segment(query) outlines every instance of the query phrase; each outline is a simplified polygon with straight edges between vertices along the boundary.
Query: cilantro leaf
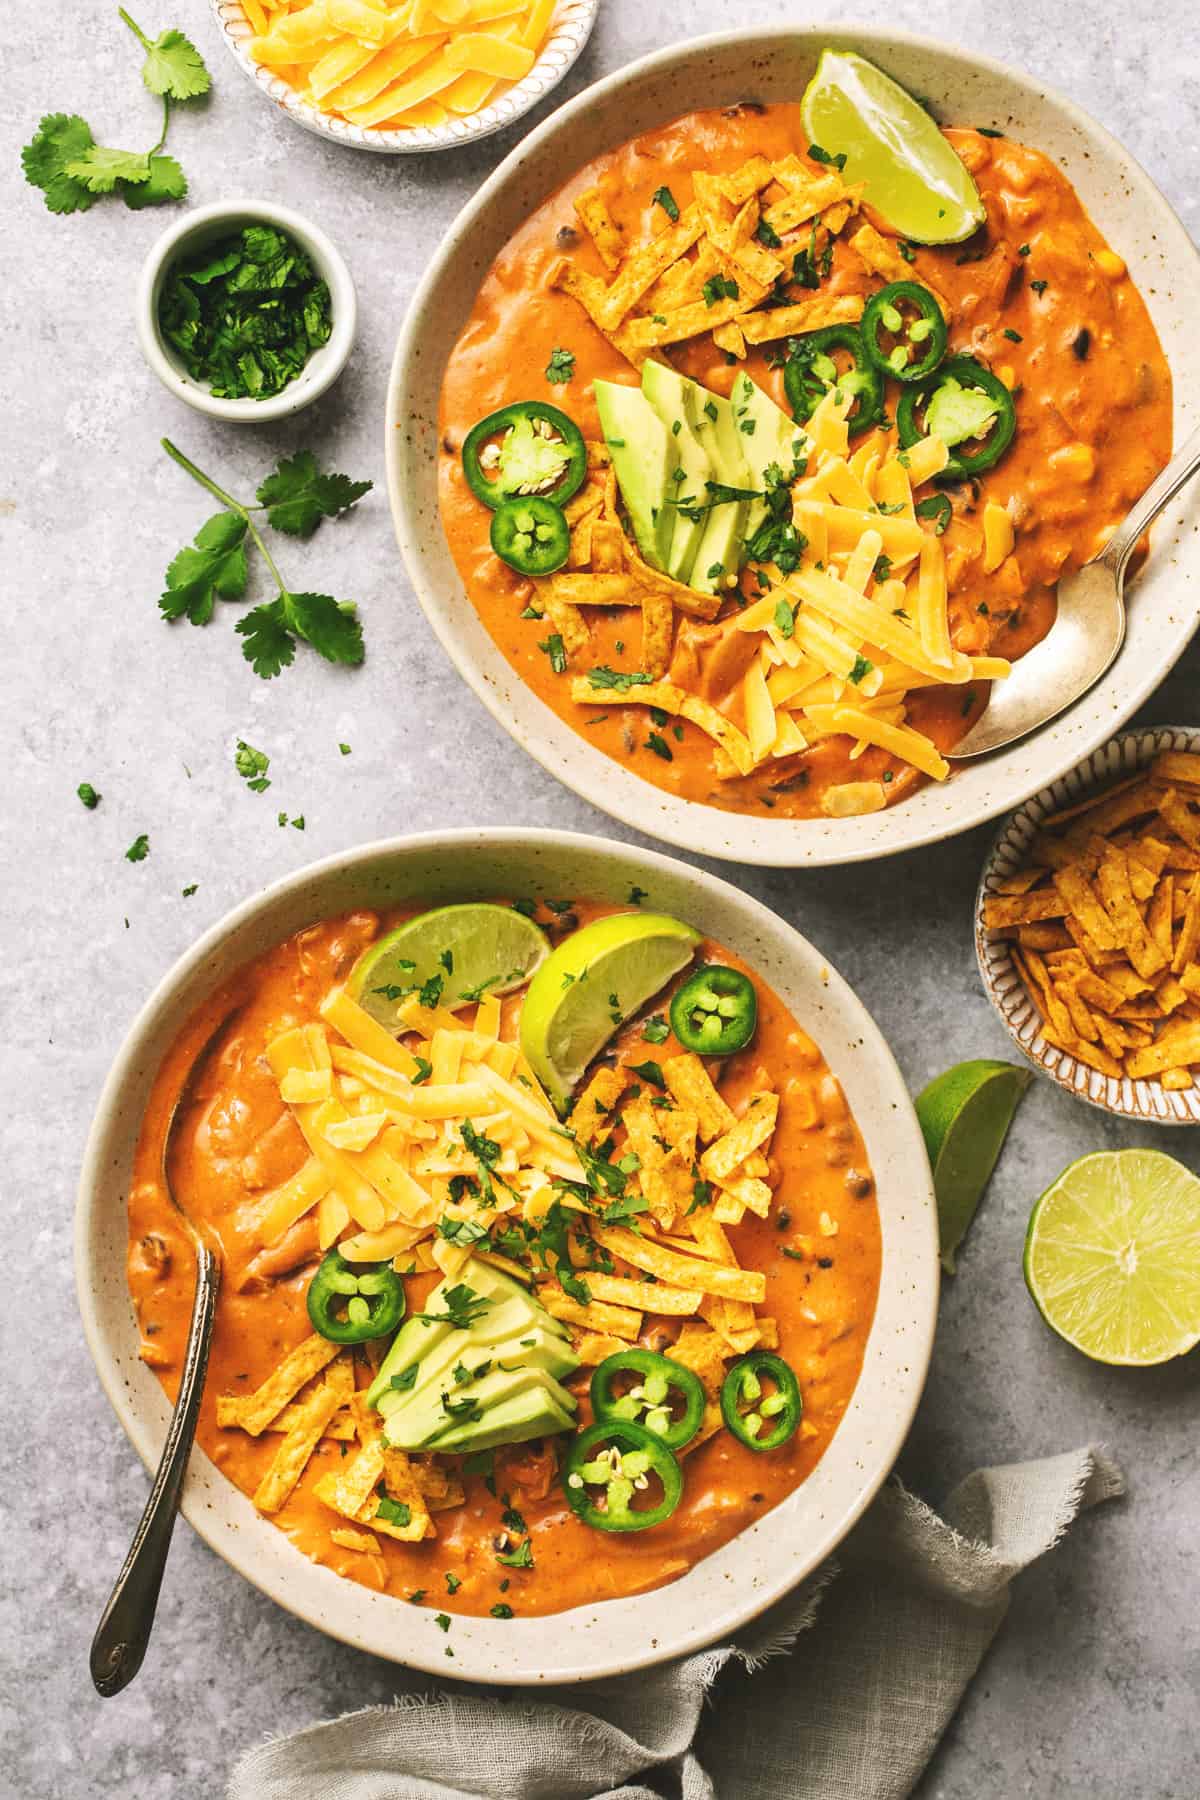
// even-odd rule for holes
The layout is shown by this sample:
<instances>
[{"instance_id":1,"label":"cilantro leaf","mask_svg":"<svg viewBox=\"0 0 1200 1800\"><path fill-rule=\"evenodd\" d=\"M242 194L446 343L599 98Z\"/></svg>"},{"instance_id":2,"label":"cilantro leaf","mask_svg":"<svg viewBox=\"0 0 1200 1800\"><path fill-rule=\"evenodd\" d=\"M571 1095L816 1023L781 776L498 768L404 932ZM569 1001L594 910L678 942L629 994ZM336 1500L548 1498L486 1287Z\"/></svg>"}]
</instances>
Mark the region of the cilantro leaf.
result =
<instances>
[{"instance_id":1,"label":"cilantro leaf","mask_svg":"<svg viewBox=\"0 0 1200 1800\"><path fill-rule=\"evenodd\" d=\"M385 1493L379 1498L375 1517L402 1529L411 1523L411 1508L408 1503L395 1501Z\"/></svg>"},{"instance_id":2,"label":"cilantro leaf","mask_svg":"<svg viewBox=\"0 0 1200 1800\"><path fill-rule=\"evenodd\" d=\"M93 146L94 141L89 126L80 116L57 113L43 116L32 141L22 149L21 158L26 180L43 191L48 211L63 215L88 210L94 203L94 196L86 184L67 173L68 165L83 158Z\"/></svg>"},{"instance_id":3,"label":"cilantro leaf","mask_svg":"<svg viewBox=\"0 0 1200 1800\"><path fill-rule=\"evenodd\" d=\"M495 1552L495 1558L496 1562L512 1568L525 1569L531 1569L535 1566L533 1557L531 1540L527 1536L524 1541L516 1550L509 1552Z\"/></svg>"},{"instance_id":4,"label":"cilantro leaf","mask_svg":"<svg viewBox=\"0 0 1200 1800\"><path fill-rule=\"evenodd\" d=\"M147 88L154 94L168 96L175 100L186 100L208 93L211 84L208 70L199 52L189 39L178 29L168 29L147 45L147 54L142 71L142 78ZM138 31L138 36L146 43L144 36ZM132 21L122 14L131 25Z\"/></svg>"},{"instance_id":5,"label":"cilantro leaf","mask_svg":"<svg viewBox=\"0 0 1200 1800\"><path fill-rule=\"evenodd\" d=\"M79 784L76 791L80 802L89 810L94 810L100 802L102 796L90 782L84 781Z\"/></svg>"},{"instance_id":6,"label":"cilantro leaf","mask_svg":"<svg viewBox=\"0 0 1200 1800\"><path fill-rule=\"evenodd\" d=\"M654 1015L645 1022L642 1029L642 1036L646 1041L656 1045L665 1042L670 1033L670 1027L664 1015Z\"/></svg>"},{"instance_id":7,"label":"cilantro leaf","mask_svg":"<svg viewBox=\"0 0 1200 1800\"><path fill-rule=\"evenodd\" d=\"M317 593L285 593L281 596L293 631L329 662L350 665L360 665L364 656L362 629L353 603L337 601L330 596Z\"/></svg>"},{"instance_id":8,"label":"cilantro leaf","mask_svg":"<svg viewBox=\"0 0 1200 1800\"><path fill-rule=\"evenodd\" d=\"M125 859L133 863L140 862L146 859L149 853L149 839L147 833L140 833L125 852Z\"/></svg>"},{"instance_id":9,"label":"cilantro leaf","mask_svg":"<svg viewBox=\"0 0 1200 1800\"><path fill-rule=\"evenodd\" d=\"M239 738L234 759L237 772L246 782L251 791L261 792L270 787L271 782L266 773L270 766L270 759L266 754Z\"/></svg>"},{"instance_id":10,"label":"cilantro leaf","mask_svg":"<svg viewBox=\"0 0 1200 1800\"><path fill-rule=\"evenodd\" d=\"M147 153L118 150L92 144L81 156L68 164L65 171L69 177L80 182L93 194L105 194L113 192L118 182L143 183L149 180L149 157Z\"/></svg>"},{"instance_id":11,"label":"cilantro leaf","mask_svg":"<svg viewBox=\"0 0 1200 1800\"><path fill-rule=\"evenodd\" d=\"M204 625L211 619L215 596L227 599L239 599L246 589L247 571L244 543L248 522L236 513L225 511L212 516L197 532L192 546L186 547L175 556L166 572L166 588L158 603L165 619L174 620L186 615L193 625Z\"/></svg>"},{"instance_id":12,"label":"cilantro leaf","mask_svg":"<svg viewBox=\"0 0 1200 1800\"><path fill-rule=\"evenodd\" d=\"M187 179L175 157L159 153L151 153L148 160L148 179L137 183L122 182L121 193L127 207L134 210L183 199L188 191Z\"/></svg>"},{"instance_id":13,"label":"cilantro leaf","mask_svg":"<svg viewBox=\"0 0 1200 1800\"><path fill-rule=\"evenodd\" d=\"M302 451L290 459L283 459L275 470L258 488L256 497L260 505L267 508L268 521L273 527L290 535L309 537L323 519L336 517L350 508L374 486L371 481L355 481L340 473L322 473L312 452Z\"/></svg>"},{"instance_id":14,"label":"cilantro leaf","mask_svg":"<svg viewBox=\"0 0 1200 1800\"><path fill-rule=\"evenodd\" d=\"M576 358L574 352L556 346L552 351L549 361L545 370L545 377L548 383L555 385L567 384L572 380L575 370Z\"/></svg>"},{"instance_id":15,"label":"cilantro leaf","mask_svg":"<svg viewBox=\"0 0 1200 1800\"><path fill-rule=\"evenodd\" d=\"M294 661L295 640L287 628L283 603L280 599L259 605L237 622L236 630L244 638L243 655L262 679L271 679Z\"/></svg>"}]
</instances>

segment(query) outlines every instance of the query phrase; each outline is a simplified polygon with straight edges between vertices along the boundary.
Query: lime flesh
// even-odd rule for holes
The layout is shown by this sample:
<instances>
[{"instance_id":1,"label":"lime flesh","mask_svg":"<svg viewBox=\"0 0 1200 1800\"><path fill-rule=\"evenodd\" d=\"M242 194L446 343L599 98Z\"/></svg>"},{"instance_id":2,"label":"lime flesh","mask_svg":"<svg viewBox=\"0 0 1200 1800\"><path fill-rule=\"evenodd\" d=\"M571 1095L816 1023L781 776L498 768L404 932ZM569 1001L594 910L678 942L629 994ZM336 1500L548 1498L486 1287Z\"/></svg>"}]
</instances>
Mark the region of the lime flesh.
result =
<instances>
[{"instance_id":1,"label":"lime flesh","mask_svg":"<svg viewBox=\"0 0 1200 1800\"><path fill-rule=\"evenodd\" d=\"M934 1079L917 1098L915 1105L933 1171L938 1211L942 1264L949 1274L954 1272L956 1252L967 1231L996 1164L1019 1101L1032 1079L1032 1072L1000 1061L976 1060L957 1065Z\"/></svg>"},{"instance_id":2,"label":"lime flesh","mask_svg":"<svg viewBox=\"0 0 1200 1800\"><path fill-rule=\"evenodd\" d=\"M1071 1164L1035 1205L1026 1236L1024 1271L1027 1286L1044 1319L1057 1334L1097 1362L1147 1367L1186 1353L1200 1341L1200 1180L1180 1163L1158 1150L1131 1149L1090 1154Z\"/></svg>"},{"instance_id":3,"label":"lime flesh","mask_svg":"<svg viewBox=\"0 0 1200 1800\"><path fill-rule=\"evenodd\" d=\"M986 209L973 179L929 114L901 87L869 61L851 52L825 50L802 100L801 117L809 139L831 155L845 155L844 177L847 183L866 182L865 199L903 238L929 245L961 242L985 221Z\"/></svg>"},{"instance_id":4,"label":"lime flesh","mask_svg":"<svg viewBox=\"0 0 1200 1800\"><path fill-rule=\"evenodd\" d=\"M522 1006L521 1047L525 1058L559 1111L564 1112L589 1063L626 1021L690 961L702 936L693 928L666 915L633 913L611 915L583 927L556 948L536 973Z\"/></svg>"},{"instance_id":5,"label":"lime flesh","mask_svg":"<svg viewBox=\"0 0 1200 1800\"><path fill-rule=\"evenodd\" d=\"M485 903L465 903L436 909L413 917L368 948L355 965L346 984L347 992L374 1018L390 1030L403 1030L398 1011L407 998L427 986L428 1001L454 1010L488 994L503 995L523 985L549 955L550 945L543 931L521 913L507 907Z\"/></svg>"}]
</instances>

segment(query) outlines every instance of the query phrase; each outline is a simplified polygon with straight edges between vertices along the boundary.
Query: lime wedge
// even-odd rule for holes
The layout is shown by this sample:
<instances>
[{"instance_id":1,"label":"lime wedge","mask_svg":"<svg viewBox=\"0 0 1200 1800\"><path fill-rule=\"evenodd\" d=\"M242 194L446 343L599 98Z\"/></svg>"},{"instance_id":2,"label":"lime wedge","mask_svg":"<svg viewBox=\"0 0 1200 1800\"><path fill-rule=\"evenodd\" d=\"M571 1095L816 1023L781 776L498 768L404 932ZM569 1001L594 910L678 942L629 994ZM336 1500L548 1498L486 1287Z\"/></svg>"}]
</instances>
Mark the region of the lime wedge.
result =
<instances>
[{"instance_id":1,"label":"lime wedge","mask_svg":"<svg viewBox=\"0 0 1200 1800\"><path fill-rule=\"evenodd\" d=\"M1130 1149L1094 1153L1073 1162L1035 1204L1026 1236L1023 1274L1032 1297L1051 1329L1095 1361L1130 1366L1150 1366L1184 1354L1200 1342L1200 1178L1159 1150Z\"/></svg>"},{"instance_id":2,"label":"lime wedge","mask_svg":"<svg viewBox=\"0 0 1200 1800\"><path fill-rule=\"evenodd\" d=\"M630 913L611 915L587 925L563 941L540 967L524 1000L521 1018L521 1047L527 1061L560 1112L566 1112L572 1094L588 1065L618 1029L689 962L702 935L686 924L665 915Z\"/></svg>"},{"instance_id":3,"label":"lime wedge","mask_svg":"<svg viewBox=\"0 0 1200 1800\"><path fill-rule=\"evenodd\" d=\"M412 918L368 948L356 963L346 983L347 992L374 1018L390 1030L400 1031L399 1008L408 995L426 989L427 1002L455 1009L489 994L502 995L521 987L546 959L551 948L543 931L522 914L505 906L483 903L466 903L434 909Z\"/></svg>"},{"instance_id":4,"label":"lime wedge","mask_svg":"<svg viewBox=\"0 0 1200 1800\"><path fill-rule=\"evenodd\" d=\"M975 1060L961 1063L932 1080L914 1103L932 1167L938 1210L942 1263L947 1272L954 1273L956 1255L992 1173L1020 1099L1032 1079L1032 1072L1000 1061Z\"/></svg>"},{"instance_id":5,"label":"lime wedge","mask_svg":"<svg viewBox=\"0 0 1200 1800\"><path fill-rule=\"evenodd\" d=\"M800 116L810 141L832 156L845 155L845 181L866 183L865 199L902 237L923 244L958 243L971 235L986 218L986 209L974 181L929 114L906 91L869 61L854 53L826 49L803 97Z\"/></svg>"}]
</instances>

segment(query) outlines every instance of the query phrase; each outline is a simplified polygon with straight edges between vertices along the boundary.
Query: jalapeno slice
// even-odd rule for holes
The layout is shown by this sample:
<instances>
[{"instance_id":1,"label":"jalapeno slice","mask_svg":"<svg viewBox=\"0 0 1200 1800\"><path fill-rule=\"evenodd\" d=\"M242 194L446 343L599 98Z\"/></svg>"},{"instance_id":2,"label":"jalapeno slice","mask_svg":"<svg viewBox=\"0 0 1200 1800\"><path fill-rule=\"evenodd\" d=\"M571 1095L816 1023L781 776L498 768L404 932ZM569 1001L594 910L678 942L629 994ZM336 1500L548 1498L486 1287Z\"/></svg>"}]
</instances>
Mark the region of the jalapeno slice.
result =
<instances>
[{"instance_id":1,"label":"jalapeno slice","mask_svg":"<svg viewBox=\"0 0 1200 1800\"><path fill-rule=\"evenodd\" d=\"M607 1357L595 1370L590 1387L591 1404L597 1421L633 1422L646 1428L671 1452L680 1449L694 1438L704 1418L706 1395L698 1376L688 1367L656 1352L631 1347ZM673 1396L682 1401L682 1411L676 1417L672 1408ZM624 1376L635 1377L629 1386L622 1385Z\"/></svg>"},{"instance_id":2,"label":"jalapeno slice","mask_svg":"<svg viewBox=\"0 0 1200 1800\"><path fill-rule=\"evenodd\" d=\"M943 476L963 480L993 467L1011 444L1017 424L1013 394L992 372L968 355L949 358L926 384L908 389L901 397L896 416L900 447L909 448L929 432L940 435L951 451ZM974 439L980 441L980 449L964 452L954 447ZM918 410L923 409L923 422L918 422Z\"/></svg>"},{"instance_id":3,"label":"jalapeno slice","mask_svg":"<svg viewBox=\"0 0 1200 1800\"><path fill-rule=\"evenodd\" d=\"M795 420L805 422L831 387L854 396L855 402L848 419L850 437L858 436L878 422L884 414L884 385L882 376L868 359L861 331L851 324L829 326L795 339L784 369L785 392ZM847 352L851 359L849 368L840 368L833 356L836 351Z\"/></svg>"},{"instance_id":4,"label":"jalapeno slice","mask_svg":"<svg viewBox=\"0 0 1200 1800\"><path fill-rule=\"evenodd\" d=\"M741 1443L755 1452L766 1452L780 1447L791 1439L800 1423L803 1407L798 1380L790 1365L779 1356L767 1351L756 1351L742 1358L729 1370L721 1387L720 1406L725 1425ZM764 1377L774 1387L772 1392L764 1388Z\"/></svg>"},{"instance_id":5,"label":"jalapeno slice","mask_svg":"<svg viewBox=\"0 0 1200 1800\"><path fill-rule=\"evenodd\" d=\"M928 378L942 362L947 348L947 328L939 303L931 291L919 283L907 280L890 283L867 301L860 328L867 358L883 374L908 385Z\"/></svg>"},{"instance_id":6,"label":"jalapeno slice","mask_svg":"<svg viewBox=\"0 0 1200 1800\"><path fill-rule=\"evenodd\" d=\"M549 403L530 401L511 404L483 418L468 435L461 455L466 479L476 497L493 510L514 497L533 495L564 505L582 486L587 474L587 453L582 433L569 416Z\"/></svg>"},{"instance_id":7,"label":"jalapeno slice","mask_svg":"<svg viewBox=\"0 0 1200 1800\"><path fill-rule=\"evenodd\" d=\"M391 1334L405 1315L406 1301L403 1281L389 1263L354 1266L348 1263L336 1248L326 1254L311 1281L307 1296L307 1312L315 1332L337 1344L356 1344ZM344 1300L344 1311L335 1311Z\"/></svg>"},{"instance_id":8,"label":"jalapeno slice","mask_svg":"<svg viewBox=\"0 0 1200 1800\"><path fill-rule=\"evenodd\" d=\"M672 1029L684 1048L702 1055L724 1056L733 1054L751 1041L757 1025L757 996L754 983L738 970L713 964L702 967L683 984L672 1000L670 1014Z\"/></svg>"},{"instance_id":9,"label":"jalapeno slice","mask_svg":"<svg viewBox=\"0 0 1200 1800\"><path fill-rule=\"evenodd\" d=\"M675 1511L683 1491L682 1471L674 1455L653 1432L632 1421L607 1419L598 1421L577 1435L570 1448L564 1472L564 1487L569 1506L584 1523L600 1531L625 1533L646 1530L664 1522ZM634 1495L648 1490L652 1476L657 1478L662 1490L658 1502L642 1507L633 1506ZM594 1488L604 1488L603 1500L592 1497Z\"/></svg>"},{"instance_id":10,"label":"jalapeno slice","mask_svg":"<svg viewBox=\"0 0 1200 1800\"><path fill-rule=\"evenodd\" d=\"M500 558L517 571L527 576L545 576L562 567L568 559L570 547L570 529L561 508L551 501L534 495L506 501L498 507L493 516L490 534L492 548Z\"/></svg>"}]
</instances>

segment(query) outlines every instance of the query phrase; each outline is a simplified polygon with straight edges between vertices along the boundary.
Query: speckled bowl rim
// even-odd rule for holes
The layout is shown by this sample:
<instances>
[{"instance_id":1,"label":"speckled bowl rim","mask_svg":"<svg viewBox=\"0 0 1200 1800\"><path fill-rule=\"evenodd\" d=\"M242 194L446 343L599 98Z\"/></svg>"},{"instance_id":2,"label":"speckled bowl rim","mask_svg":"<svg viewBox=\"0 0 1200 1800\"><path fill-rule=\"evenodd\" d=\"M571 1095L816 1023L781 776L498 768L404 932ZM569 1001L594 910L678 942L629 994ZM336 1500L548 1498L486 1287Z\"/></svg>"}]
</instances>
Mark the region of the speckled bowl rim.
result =
<instances>
[{"instance_id":1,"label":"speckled bowl rim","mask_svg":"<svg viewBox=\"0 0 1200 1800\"><path fill-rule=\"evenodd\" d=\"M1200 614L1200 484L1193 483L1156 525L1149 563L1133 589L1127 645L1109 673L1075 708L1028 740L955 772L886 811L856 819L797 821L750 818L668 795L590 745L531 692L491 639L464 590L445 541L437 508L437 397L447 356L468 315L484 271L534 206L594 154L690 107L720 106L751 95L794 98L822 46L855 48L939 102L946 115L1009 126L1058 158L1130 268L1150 306L1175 377L1175 441L1200 423L1200 337L1194 331L1193 297L1200 282L1200 253L1151 179L1107 131L1067 99L990 59L909 34L841 24L783 30L758 28L700 38L650 55L585 90L527 136L465 208L439 248L410 306L398 339L387 400L385 428L388 482L397 539L418 600L449 657L490 713L544 768L595 806L659 840L699 854L772 867L818 866L872 859L935 843L1001 815L1096 747L1139 706L1184 651Z\"/></svg>"},{"instance_id":2,"label":"speckled bowl rim","mask_svg":"<svg viewBox=\"0 0 1200 1800\"><path fill-rule=\"evenodd\" d=\"M453 118L440 126L387 131L372 130L329 115L302 99L289 85L250 56L247 47L254 33L239 0L212 0L222 39L241 69L262 96L274 102L288 118L308 131L345 146L378 154L409 155L459 148L510 126L550 94L577 61L589 40L599 7L599 0L561 0L549 38L528 74L482 111L464 118Z\"/></svg>"},{"instance_id":3,"label":"speckled bowl rim","mask_svg":"<svg viewBox=\"0 0 1200 1800\"><path fill-rule=\"evenodd\" d=\"M430 833L363 846L301 870L242 904L210 929L165 975L132 1025L105 1084L90 1133L80 1183L74 1243L77 1294L87 1341L108 1399L147 1470L156 1464L166 1432L169 1408L156 1378L137 1357L138 1335L126 1287L126 1196L138 1126L155 1072L182 1019L248 959L305 924L359 905L396 903L409 893L430 901L507 892L516 896L564 886L625 905L632 882L647 890L650 905L691 919L758 967L819 1042L862 1130L876 1178L884 1248L880 1293L858 1385L830 1446L812 1476L779 1505L667 1589L533 1620L454 1619L451 1664L432 1612L357 1585L306 1559L198 1450L193 1455L183 1499L184 1516L215 1551L272 1599L317 1628L359 1649L445 1677L498 1684L572 1683L650 1666L726 1637L810 1574L835 1548L883 1484L906 1437L929 1367L938 1298L937 1224L929 1166L912 1105L891 1051L861 1002L812 945L760 903L705 871L614 841L560 831L511 829ZM168 1626L160 1622L152 1654L168 1660L173 1652Z\"/></svg>"},{"instance_id":4,"label":"speckled bowl rim","mask_svg":"<svg viewBox=\"0 0 1200 1800\"><path fill-rule=\"evenodd\" d=\"M1123 732L1021 806L1002 826L985 861L975 902L974 929L976 955L987 994L1018 1049L1037 1069L1079 1099L1113 1115L1149 1125L1180 1126L1200 1124L1200 1084L1179 1093L1165 1089L1158 1079L1138 1080L1107 1076L1047 1042L1041 1034L1041 1017L1013 961L1009 941L989 935L984 923L984 905L1001 880L1022 865L1026 850L1047 816L1078 803L1091 789L1108 785L1144 766L1164 750L1187 750L1200 754L1200 728L1165 726Z\"/></svg>"}]
</instances>

